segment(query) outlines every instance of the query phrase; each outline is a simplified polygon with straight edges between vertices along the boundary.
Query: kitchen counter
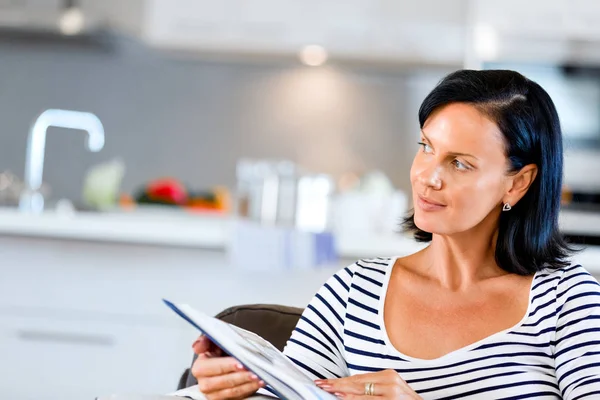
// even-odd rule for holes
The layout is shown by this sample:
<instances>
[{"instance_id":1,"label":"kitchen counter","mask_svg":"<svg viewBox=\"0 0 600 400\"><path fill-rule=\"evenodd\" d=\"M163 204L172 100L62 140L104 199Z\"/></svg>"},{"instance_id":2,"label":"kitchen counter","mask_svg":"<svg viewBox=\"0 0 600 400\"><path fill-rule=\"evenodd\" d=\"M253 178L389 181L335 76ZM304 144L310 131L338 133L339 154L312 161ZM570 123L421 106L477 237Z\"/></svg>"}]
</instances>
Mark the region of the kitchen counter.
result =
<instances>
[{"instance_id":1,"label":"kitchen counter","mask_svg":"<svg viewBox=\"0 0 600 400\"><path fill-rule=\"evenodd\" d=\"M223 251L227 248L234 222L230 217L215 215L198 215L175 211L148 210L129 212L114 212L98 213L82 212L70 213L48 212L39 215L22 213L14 209L0 209L0 235L13 236L39 237L106 242L120 242L125 243L208 249ZM424 246L403 235L369 235L337 234L337 244L340 256L345 259L411 254ZM562 230L573 234L600 235L600 214L570 211L562 213L560 223ZM600 275L600 246L589 246L584 250L576 254L574 260Z\"/></svg>"},{"instance_id":2,"label":"kitchen counter","mask_svg":"<svg viewBox=\"0 0 600 400\"><path fill-rule=\"evenodd\" d=\"M40 214L21 213L14 209L0 209L0 235L8 235L113 242L117 242L185 247L193 247L211 249L223 249L228 239L231 222L229 218L221 216L205 215L201 216L188 214L183 212L168 211L162 212L157 210L134 212L77 212L73 213L47 212Z\"/></svg>"},{"instance_id":3,"label":"kitchen counter","mask_svg":"<svg viewBox=\"0 0 600 400\"><path fill-rule=\"evenodd\" d=\"M184 212L148 210L137 212L114 212L100 213L78 212L73 214L50 212L39 214L24 214L12 209L0 209L0 235L40 237L109 242L117 242L221 250L225 250L228 245L234 220L229 216L188 214ZM412 253L423 246L409 239L400 235L359 236L349 235L338 235L338 248L342 258L355 258Z\"/></svg>"}]
</instances>

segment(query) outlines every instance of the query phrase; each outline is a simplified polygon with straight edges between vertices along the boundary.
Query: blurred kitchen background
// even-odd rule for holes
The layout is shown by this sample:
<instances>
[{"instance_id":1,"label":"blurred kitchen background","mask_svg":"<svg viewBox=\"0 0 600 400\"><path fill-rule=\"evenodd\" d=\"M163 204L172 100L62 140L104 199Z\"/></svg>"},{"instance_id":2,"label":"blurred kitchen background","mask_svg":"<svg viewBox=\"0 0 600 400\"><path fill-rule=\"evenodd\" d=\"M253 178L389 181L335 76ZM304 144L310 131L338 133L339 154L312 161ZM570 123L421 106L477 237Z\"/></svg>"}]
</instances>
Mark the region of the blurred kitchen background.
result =
<instances>
[{"instance_id":1,"label":"blurred kitchen background","mask_svg":"<svg viewBox=\"0 0 600 400\"><path fill-rule=\"evenodd\" d=\"M417 112L423 98L445 74L460 68L508 68L520 71L546 88L558 107L565 139L566 160L561 229L570 240L585 249L573 258L600 277L600 24L600 2L593 0L395 0L253 0L0 0L0 383L1 399L88 399L113 393L167 393L176 389L178 378L191 361L191 344L197 333L160 304L162 298L191 304L211 315L235 304L270 303L303 306L333 271L359 258L408 254L422 247L398 231L398 221L412 205L408 173L419 140Z\"/></svg>"}]
</instances>

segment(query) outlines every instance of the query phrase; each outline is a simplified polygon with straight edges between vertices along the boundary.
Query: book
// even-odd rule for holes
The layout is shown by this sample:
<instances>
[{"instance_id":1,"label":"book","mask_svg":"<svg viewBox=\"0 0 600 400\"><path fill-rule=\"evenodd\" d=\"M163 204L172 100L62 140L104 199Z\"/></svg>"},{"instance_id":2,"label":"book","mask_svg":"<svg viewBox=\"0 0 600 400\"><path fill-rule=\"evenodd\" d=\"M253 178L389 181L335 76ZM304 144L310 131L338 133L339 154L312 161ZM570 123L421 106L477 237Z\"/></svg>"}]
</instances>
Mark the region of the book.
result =
<instances>
[{"instance_id":1,"label":"book","mask_svg":"<svg viewBox=\"0 0 600 400\"><path fill-rule=\"evenodd\" d=\"M167 300L163 300L166 305L205 335L217 346L229 355L237 359L243 366L263 380L279 398L291 400L337 400L335 396L321 389L288 358L270 343L258 335L225 322L196 310L187 304L175 304Z\"/></svg>"}]
</instances>

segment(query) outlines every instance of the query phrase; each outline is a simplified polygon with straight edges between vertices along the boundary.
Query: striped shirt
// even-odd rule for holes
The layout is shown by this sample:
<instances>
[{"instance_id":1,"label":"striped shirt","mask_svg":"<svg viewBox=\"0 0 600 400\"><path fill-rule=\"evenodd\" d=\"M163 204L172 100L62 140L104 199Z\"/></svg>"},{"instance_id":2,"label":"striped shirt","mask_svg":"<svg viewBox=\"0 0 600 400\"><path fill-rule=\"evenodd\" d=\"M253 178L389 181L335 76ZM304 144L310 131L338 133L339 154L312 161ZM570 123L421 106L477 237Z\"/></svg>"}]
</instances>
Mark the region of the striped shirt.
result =
<instances>
[{"instance_id":1,"label":"striped shirt","mask_svg":"<svg viewBox=\"0 0 600 400\"><path fill-rule=\"evenodd\" d=\"M529 308L522 321L515 326L436 359L428 360L406 356L393 347L385 329L382 311L394 258L380 258L360 261L339 271L324 284L307 307L285 348L284 353L313 379L342 377L393 368L423 399L552 399L561 398L570 400L600 398L600 284L582 267L577 265L557 270L544 270L535 274L531 286Z\"/></svg>"}]
</instances>

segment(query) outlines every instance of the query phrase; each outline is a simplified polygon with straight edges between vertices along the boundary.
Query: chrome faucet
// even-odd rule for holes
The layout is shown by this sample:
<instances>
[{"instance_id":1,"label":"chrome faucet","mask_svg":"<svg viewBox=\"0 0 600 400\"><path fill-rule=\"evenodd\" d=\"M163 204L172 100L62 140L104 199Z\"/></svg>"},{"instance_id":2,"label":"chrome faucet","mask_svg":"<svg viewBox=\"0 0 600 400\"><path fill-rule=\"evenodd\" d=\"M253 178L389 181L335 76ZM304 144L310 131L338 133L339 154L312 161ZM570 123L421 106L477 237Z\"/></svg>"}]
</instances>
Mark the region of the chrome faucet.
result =
<instances>
[{"instance_id":1,"label":"chrome faucet","mask_svg":"<svg viewBox=\"0 0 600 400\"><path fill-rule=\"evenodd\" d=\"M25 172L25 189L20 198L19 208L24 211L33 212L41 212L44 208L44 199L40 190L42 182L47 130L50 126L72 129L83 130L88 133L87 147L90 152L98 152L103 148L105 141L104 128L98 117L92 113L57 109L48 109L40 114L33 125L29 133L26 157Z\"/></svg>"}]
</instances>

